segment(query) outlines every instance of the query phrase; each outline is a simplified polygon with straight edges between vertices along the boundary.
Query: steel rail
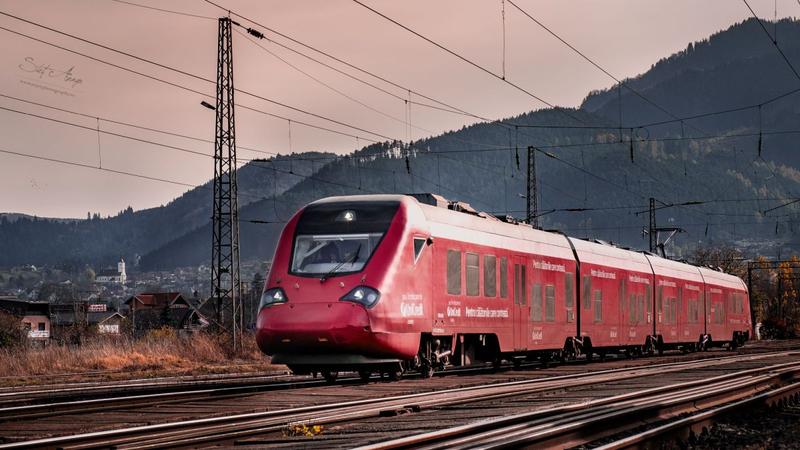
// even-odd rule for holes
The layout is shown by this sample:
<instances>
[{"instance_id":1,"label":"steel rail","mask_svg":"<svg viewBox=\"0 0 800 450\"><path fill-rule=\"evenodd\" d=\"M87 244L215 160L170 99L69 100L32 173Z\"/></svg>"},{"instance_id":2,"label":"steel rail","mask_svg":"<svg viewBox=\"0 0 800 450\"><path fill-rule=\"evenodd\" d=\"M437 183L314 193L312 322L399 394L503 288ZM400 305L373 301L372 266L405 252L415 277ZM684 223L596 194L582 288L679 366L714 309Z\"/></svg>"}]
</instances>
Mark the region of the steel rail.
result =
<instances>
[{"instance_id":1,"label":"steel rail","mask_svg":"<svg viewBox=\"0 0 800 450\"><path fill-rule=\"evenodd\" d=\"M193 389L204 386L224 386L266 381L270 380L292 378L304 379L309 377L291 375L286 372L278 374L220 376L211 378L182 378L147 380L122 380L118 382L86 383L78 383L67 385L55 385L44 387L31 388L27 391L20 387L0 389L0 405L40 399L51 399L59 397L79 397L117 392L121 389L132 391L164 391L172 389Z\"/></svg>"},{"instance_id":2,"label":"steel rail","mask_svg":"<svg viewBox=\"0 0 800 450\"><path fill-rule=\"evenodd\" d=\"M270 390L304 388L322 386L327 383L304 376L278 375L267 375L260 377L245 375L236 375L231 377L216 376L221 379L179 381L175 382L168 378L151 383L140 380L121 385L106 383L99 386L71 387L64 389L49 389L14 393L0 394L0 422L5 421L46 417L75 412L90 412L114 409L121 406L127 408L142 406L151 406L155 403L173 403L194 400L200 398L225 398ZM475 366L455 369L437 373L438 377L444 376L478 374L512 369L513 365L508 364L499 369L489 366ZM359 382L359 378L349 377L338 380L340 384L351 384ZM585 360L567 361L560 364L570 366L588 364ZM263 380L287 378L285 383L264 383ZM695 360L720 360L736 356L712 357ZM539 367L538 362L522 365L528 367ZM120 389L124 389L127 395L117 395ZM44 399L48 403L33 403ZM112 397L100 397L111 393ZM411 377L419 377L418 373Z\"/></svg>"},{"instance_id":3,"label":"steel rail","mask_svg":"<svg viewBox=\"0 0 800 450\"><path fill-rule=\"evenodd\" d=\"M483 421L461 426L360 447L359 450L377 450L407 448L435 449L444 448L495 448L528 446L545 447L556 446L560 448L583 444L640 424L644 421L669 417L739 399L771 388L774 383L785 382L788 374L795 380L800 374L800 363L793 362L736 372L702 380L679 383L591 401Z\"/></svg>"},{"instance_id":4,"label":"steel rail","mask_svg":"<svg viewBox=\"0 0 800 450\"><path fill-rule=\"evenodd\" d=\"M595 450L615 450L639 447L644 443L658 439L667 434L687 430L695 431L696 427L706 426L722 417L747 408L755 408L775 405L784 400L800 396L800 381L784 386L710 410L697 413L656 427L600 446L594 447Z\"/></svg>"},{"instance_id":5,"label":"steel rail","mask_svg":"<svg viewBox=\"0 0 800 450\"><path fill-rule=\"evenodd\" d=\"M182 383L223 381L253 378L265 378L287 376L292 374L287 370L275 370L277 371L257 372L223 373L198 375L180 375L125 379L64 382L55 383L0 386L0 397L9 395L34 394L58 390L92 388L101 388L105 386L116 386L124 384L133 385L172 384ZM77 375L74 374L65 374L64 377Z\"/></svg>"},{"instance_id":6,"label":"steel rail","mask_svg":"<svg viewBox=\"0 0 800 450\"><path fill-rule=\"evenodd\" d=\"M295 389L324 386L328 384L323 380L306 379L297 381L250 383L239 386L217 387L203 389L196 389L128 395L38 404L4 407L0 409L0 422L45 417L73 413L83 413L107 410L122 407L129 408L188 401L200 399L218 399L238 397L244 395L272 390ZM343 378L340 382L350 384L360 382L359 378Z\"/></svg>"},{"instance_id":7,"label":"steel rail","mask_svg":"<svg viewBox=\"0 0 800 450\"><path fill-rule=\"evenodd\" d=\"M76 448L110 447L125 448L153 448L178 445L190 445L280 430L291 424L304 423L329 423L376 416L385 411L418 410L424 407L436 407L445 404L460 404L545 391L558 390L568 386L588 385L619 380L650 376L669 372L784 356L795 354L790 351L783 352L728 356L694 361L658 364L650 366L615 369L478 386L466 387L372 399L366 399L272 411L248 413L103 431L4 444L0 445L0 449L9 448L53 447Z\"/></svg>"}]
</instances>

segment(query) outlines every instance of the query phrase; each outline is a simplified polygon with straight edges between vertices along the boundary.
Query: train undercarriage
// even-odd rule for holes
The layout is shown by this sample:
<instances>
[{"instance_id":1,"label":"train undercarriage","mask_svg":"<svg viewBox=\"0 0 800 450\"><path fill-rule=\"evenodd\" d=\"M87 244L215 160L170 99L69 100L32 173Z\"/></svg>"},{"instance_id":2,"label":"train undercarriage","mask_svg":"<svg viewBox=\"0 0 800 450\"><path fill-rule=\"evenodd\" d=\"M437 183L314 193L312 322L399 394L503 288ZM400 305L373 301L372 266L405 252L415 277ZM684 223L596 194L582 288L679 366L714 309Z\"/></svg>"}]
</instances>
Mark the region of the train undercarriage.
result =
<instances>
[{"instance_id":1,"label":"train undercarriage","mask_svg":"<svg viewBox=\"0 0 800 450\"><path fill-rule=\"evenodd\" d=\"M646 336L644 344L638 345L593 347L590 336L567 337L562 348L501 352L497 336L493 334L462 334L446 336L421 335L419 353L413 359L405 360L393 358L372 358L361 355L343 354L311 355L304 356L293 355L288 365L294 374L320 376L330 383L335 382L340 372L357 372L362 380L369 380L374 375L397 381L404 373L415 372L427 379L435 373L451 368L483 366L491 365L498 369L504 361L518 368L523 364L536 362L545 365L551 362L564 362L584 358L588 361L598 358L603 361L608 355L615 354L630 358L661 354L666 350L679 350L685 353L707 350L712 347L726 347L733 350L743 345L750 337L748 332L735 332L730 340L716 341L710 335L702 334L696 342L665 343L661 335ZM273 355L273 363L283 363L284 355Z\"/></svg>"}]
</instances>

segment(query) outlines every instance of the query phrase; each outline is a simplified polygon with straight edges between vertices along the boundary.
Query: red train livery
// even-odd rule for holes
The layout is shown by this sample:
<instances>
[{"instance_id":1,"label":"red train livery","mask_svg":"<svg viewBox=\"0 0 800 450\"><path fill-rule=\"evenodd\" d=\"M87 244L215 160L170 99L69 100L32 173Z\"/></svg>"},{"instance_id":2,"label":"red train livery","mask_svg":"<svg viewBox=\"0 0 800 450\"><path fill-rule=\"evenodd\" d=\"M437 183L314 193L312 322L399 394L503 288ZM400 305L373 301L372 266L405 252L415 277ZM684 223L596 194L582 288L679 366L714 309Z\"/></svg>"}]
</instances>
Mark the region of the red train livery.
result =
<instances>
[{"instance_id":1,"label":"red train livery","mask_svg":"<svg viewBox=\"0 0 800 450\"><path fill-rule=\"evenodd\" d=\"M604 355L608 352L651 353L670 348L703 349L711 345L738 346L750 337L751 322L746 285L735 276L605 244L534 229L525 224L509 223L430 194L329 197L309 204L294 215L282 232L265 286L257 321L257 343L277 363L285 363L296 373L321 372L330 380L341 370L357 370L365 377L374 371L394 374L413 367L427 375L448 364L465 365L477 362L520 361L524 359Z\"/></svg>"}]
</instances>

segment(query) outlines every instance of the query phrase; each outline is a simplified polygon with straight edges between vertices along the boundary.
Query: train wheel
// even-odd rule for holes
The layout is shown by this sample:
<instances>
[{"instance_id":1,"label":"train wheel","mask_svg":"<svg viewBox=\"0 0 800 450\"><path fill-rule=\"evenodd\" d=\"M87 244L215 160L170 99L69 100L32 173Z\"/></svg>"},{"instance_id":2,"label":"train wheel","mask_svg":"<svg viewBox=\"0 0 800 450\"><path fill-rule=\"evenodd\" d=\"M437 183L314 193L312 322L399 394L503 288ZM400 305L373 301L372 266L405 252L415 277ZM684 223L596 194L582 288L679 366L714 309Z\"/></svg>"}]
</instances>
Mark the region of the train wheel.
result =
<instances>
[{"instance_id":1,"label":"train wheel","mask_svg":"<svg viewBox=\"0 0 800 450\"><path fill-rule=\"evenodd\" d=\"M338 376L338 372L332 371L323 371L322 374L323 377L328 384L334 384Z\"/></svg>"},{"instance_id":2,"label":"train wheel","mask_svg":"<svg viewBox=\"0 0 800 450\"><path fill-rule=\"evenodd\" d=\"M371 379L372 372L368 370L360 370L358 373L360 378L363 382L367 382Z\"/></svg>"},{"instance_id":3,"label":"train wheel","mask_svg":"<svg viewBox=\"0 0 800 450\"><path fill-rule=\"evenodd\" d=\"M423 378L427 379L432 377L434 373L434 369L432 365L425 364L421 366L420 367L419 371L422 377Z\"/></svg>"},{"instance_id":4,"label":"train wheel","mask_svg":"<svg viewBox=\"0 0 800 450\"><path fill-rule=\"evenodd\" d=\"M402 376L402 371L398 370L390 370L388 373L388 377L390 381L398 381Z\"/></svg>"},{"instance_id":5,"label":"train wheel","mask_svg":"<svg viewBox=\"0 0 800 450\"><path fill-rule=\"evenodd\" d=\"M498 355L492 362L492 366L494 370L498 370L501 368L502 362L502 357L501 359Z\"/></svg>"}]
</instances>

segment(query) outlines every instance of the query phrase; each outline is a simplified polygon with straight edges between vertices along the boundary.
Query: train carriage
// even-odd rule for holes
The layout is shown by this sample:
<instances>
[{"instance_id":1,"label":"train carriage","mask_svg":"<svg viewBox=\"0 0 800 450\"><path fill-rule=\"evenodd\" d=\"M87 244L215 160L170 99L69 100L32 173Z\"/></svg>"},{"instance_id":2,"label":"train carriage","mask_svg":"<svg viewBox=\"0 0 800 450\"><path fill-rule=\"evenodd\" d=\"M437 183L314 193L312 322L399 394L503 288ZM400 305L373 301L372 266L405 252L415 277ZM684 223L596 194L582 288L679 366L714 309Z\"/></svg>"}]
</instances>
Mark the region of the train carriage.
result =
<instances>
[{"instance_id":1,"label":"train carriage","mask_svg":"<svg viewBox=\"0 0 800 450\"><path fill-rule=\"evenodd\" d=\"M341 370L358 370L364 378L374 371L396 374L409 367L430 375L435 368L481 362L519 361L526 359L601 354L611 351L646 352L693 343L741 343L749 334L750 320L746 289L736 277L616 247L600 241L592 242L536 229L472 210L468 205L429 194L331 197L309 204L292 217L281 234L263 293L256 326L258 346L276 362L286 364L297 373L323 372L330 380Z\"/></svg>"},{"instance_id":2,"label":"train carriage","mask_svg":"<svg viewBox=\"0 0 800 450\"><path fill-rule=\"evenodd\" d=\"M578 334L584 339L588 338L583 352L588 354L590 349L601 354L620 349L635 353L651 340L652 330L652 270L645 255L615 247L601 241L593 242L569 238L576 251L576 258L580 263L581 288L580 303L580 317Z\"/></svg>"},{"instance_id":3,"label":"train carriage","mask_svg":"<svg viewBox=\"0 0 800 450\"><path fill-rule=\"evenodd\" d=\"M702 339L704 347L731 343L735 346L740 345L749 338L751 325L749 301L747 301L747 288L742 280L734 276L706 268L700 267L699 271L703 278L705 286L704 293L704 299L705 323L706 331Z\"/></svg>"},{"instance_id":4,"label":"train carriage","mask_svg":"<svg viewBox=\"0 0 800 450\"><path fill-rule=\"evenodd\" d=\"M657 337L659 350L679 348L686 350L693 349L704 333L702 294L704 283L702 275L697 267L654 256L647 256L652 265L655 276L656 293L655 298L655 333Z\"/></svg>"}]
</instances>

